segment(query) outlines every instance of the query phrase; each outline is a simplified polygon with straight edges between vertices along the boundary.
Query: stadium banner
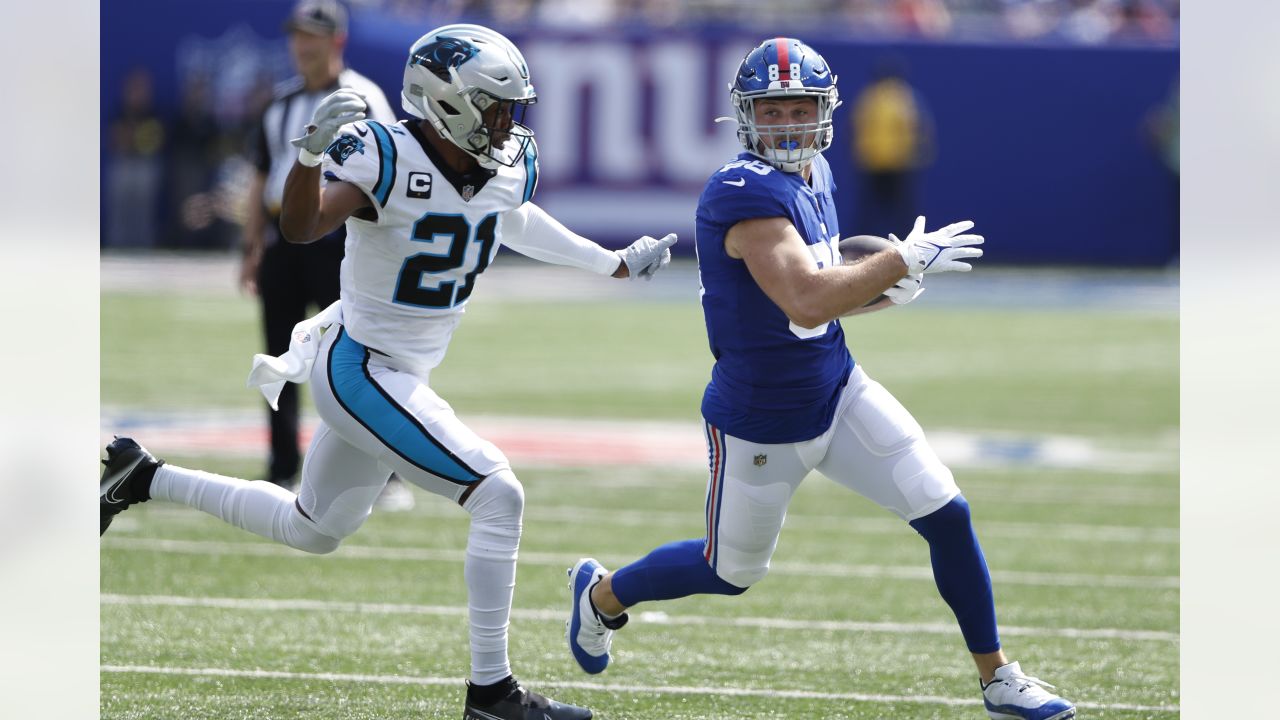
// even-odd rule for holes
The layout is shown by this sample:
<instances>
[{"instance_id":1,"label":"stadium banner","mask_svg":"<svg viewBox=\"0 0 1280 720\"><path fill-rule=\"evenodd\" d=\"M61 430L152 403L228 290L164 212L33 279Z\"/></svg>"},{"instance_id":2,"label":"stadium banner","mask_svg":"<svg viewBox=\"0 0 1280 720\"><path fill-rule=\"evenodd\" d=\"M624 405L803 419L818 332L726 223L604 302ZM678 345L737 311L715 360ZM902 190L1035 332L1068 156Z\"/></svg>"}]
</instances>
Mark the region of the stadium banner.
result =
<instances>
[{"instance_id":1,"label":"stadium banner","mask_svg":"<svg viewBox=\"0 0 1280 720\"><path fill-rule=\"evenodd\" d=\"M987 237L986 263L1044 263L1134 266L1163 265L1177 256L1178 214L1177 178L1164 166L1148 132L1149 119L1176 86L1179 60L1177 47L885 41L821 29L798 35L825 56L838 75L843 106L835 112L835 142L826 154L835 175L843 235L858 234L859 180L851 156L853 99L870 81L875 64L889 52L902 59L934 125L933 160L919 175L919 207L932 226L967 218ZM616 248L643 234L681 233L677 252L692 253L693 213L705 179L739 151L733 123L714 123L716 116L732 115L727 87L743 54L764 37L756 30L720 27L667 29L621 28L585 31L539 28L501 28L525 51L539 99L526 118L537 132L541 172L535 201L578 232ZM101 109L104 175L108 162L106 126L119 111L121 86L128 72L142 67L152 75L157 113L174 118L185 86L200 77L211 85L209 112L226 124L244 123L264 84L290 74L281 24L290 2L231 0L214 3L132 0L115 2L102 15ZM361 7L353 9L347 63L380 84L396 106L404 58L411 43L431 27L412 27L396 17Z\"/></svg>"}]
</instances>

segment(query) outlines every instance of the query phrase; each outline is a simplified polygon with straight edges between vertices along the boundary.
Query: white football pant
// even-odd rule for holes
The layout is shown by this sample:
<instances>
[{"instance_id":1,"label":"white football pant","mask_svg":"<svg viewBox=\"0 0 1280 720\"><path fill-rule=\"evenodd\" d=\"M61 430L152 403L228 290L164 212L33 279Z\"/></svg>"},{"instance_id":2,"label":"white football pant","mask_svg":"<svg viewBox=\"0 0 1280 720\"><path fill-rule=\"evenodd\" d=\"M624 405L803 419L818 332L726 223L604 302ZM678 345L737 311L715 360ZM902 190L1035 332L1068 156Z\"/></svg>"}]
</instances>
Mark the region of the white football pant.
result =
<instances>
[{"instance_id":1,"label":"white football pant","mask_svg":"<svg viewBox=\"0 0 1280 720\"><path fill-rule=\"evenodd\" d=\"M313 553L329 553L364 523L392 472L429 491L460 503L471 515L464 573L468 591L473 684L493 684L510 674L507 652L507 636L524 502L523 489L502 453L463 424L448 405L416 375L393 367L390 359L352 340L339 324L326 331L310 379L313 398L321 419L304 460L298 496L269 482L252 482L166 465L158 469L152 490L154 497L190 505L261 536Z\"/></svg>"},{"instance_id":2,"label":"white football pant","mask_svg":"<svg viewBox=\"0 0 1280 720\"><path fill-rule=\"evenodd\" d=\"M787 506L802 480L814 469L909 521L923 517L943 507L960 492L949 469L943 465L925 439L922 428L909 413L881 384L871 379L856 365L837 405L832 424L821 436L800 443L760 444L730 436L710 424L705 424L711 468L706 504L707 540L704 556L722 580L739 587L748 587L765 577L785 519Z\"/></svg>"}]
</instances>

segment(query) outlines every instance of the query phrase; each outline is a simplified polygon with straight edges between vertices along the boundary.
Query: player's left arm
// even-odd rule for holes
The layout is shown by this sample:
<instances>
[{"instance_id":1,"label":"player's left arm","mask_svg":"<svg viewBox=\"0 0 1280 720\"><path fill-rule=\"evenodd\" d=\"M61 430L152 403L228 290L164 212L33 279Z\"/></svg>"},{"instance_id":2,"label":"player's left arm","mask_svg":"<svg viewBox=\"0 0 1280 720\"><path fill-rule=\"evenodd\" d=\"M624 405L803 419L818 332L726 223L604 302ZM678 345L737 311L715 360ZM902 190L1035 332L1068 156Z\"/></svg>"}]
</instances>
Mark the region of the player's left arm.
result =
<instances>
[{"instance_id":1,"label":"player's left arm","mask_svg":"<svg viewBox=\"0 0 1280 720\"><path fill-rule=\"evenodd\" d=\"M545 262L576 267L616 278L638 277L648 279L670 262L670 246L676 242L675 233L658 240L645 236L620 251L613 252L588 239L573 232L532 202L526 202L504 216L502 243L527 256Z\"/></svg>"},{"instance_id":2,"label":"player's left arm","mask_svg":"<svg viewBox=\"0 0 1280 720\"><path fill-rule=\"evenodd\" d=\"M908 304L923 294L923 275L907 275L883 293L879 299L843 314L841 317L848 317L880 311L895 306Z\"/></svg>"}]
</instances>

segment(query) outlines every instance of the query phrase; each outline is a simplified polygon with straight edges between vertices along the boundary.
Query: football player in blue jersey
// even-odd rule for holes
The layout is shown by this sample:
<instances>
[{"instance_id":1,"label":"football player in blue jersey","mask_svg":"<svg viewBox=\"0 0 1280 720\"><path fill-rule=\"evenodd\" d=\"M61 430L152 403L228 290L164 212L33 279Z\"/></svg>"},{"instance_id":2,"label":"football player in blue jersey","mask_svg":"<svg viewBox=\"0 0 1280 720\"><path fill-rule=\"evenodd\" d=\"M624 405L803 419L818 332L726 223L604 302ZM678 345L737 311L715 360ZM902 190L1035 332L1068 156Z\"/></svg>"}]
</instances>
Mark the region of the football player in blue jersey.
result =
<instances>
[{"instance_id":1,"label":"football player in blue jersey","mask_svg":"<svg viewBox=\"0 0 1280 720\"><path fill-rule=\"evenodd\" d=\"M696 219L696 241L704 315L715 364L701 404L710 459L705 537L669 543L613 573L586 557L569 571L573 602L566 635L573 657L588 674L606 669L613 633L627 622L626 610L639 603L702 594L738 595L766 576L791 496L805 476L814 469L902 517L928 542L937 589L953 611L978 670L986 710L992 719L1061 720L1075 716L1074 705L1044 689L1048 685L1025 674L1001 650L989 572L971 522L968 503L907 410L851 358L840 323L843 316L909 302L920 294L925 273L970 270L967 260L981 256L982 237L966 233L974 224L965 220L928 233L921 217L907 236L856 264L841 264L831 171L821 153L832 143L832 112L839 104L834 73L819 54L799 40L779 37L762 43L745 57L730 88L743 153L711 176L700 199ZM887 298L864 307L883 293Z\"/></svg>"}]
</instances>

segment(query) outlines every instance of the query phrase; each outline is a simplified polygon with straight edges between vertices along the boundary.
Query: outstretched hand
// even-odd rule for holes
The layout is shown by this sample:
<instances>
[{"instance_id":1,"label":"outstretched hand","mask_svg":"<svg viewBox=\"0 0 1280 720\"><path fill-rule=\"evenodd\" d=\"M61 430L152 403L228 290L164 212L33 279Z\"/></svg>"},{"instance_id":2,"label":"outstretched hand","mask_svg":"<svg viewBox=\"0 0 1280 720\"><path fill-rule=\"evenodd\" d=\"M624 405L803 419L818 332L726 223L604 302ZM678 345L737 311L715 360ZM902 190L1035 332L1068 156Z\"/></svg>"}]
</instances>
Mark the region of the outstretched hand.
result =
<instances>
[{"instance_id":1,"label":"outstretched hand","mask_svg":"<svg viewBox=\"0 0 1280 720\"><path fill-rule=\"evenodd\" d=\"M912 230L905 240L900 240L893 234L889 234L889 240L894 243L908 269L908 275L953 271L967 272L972 269L970 264L961 260L982 257L983 251L975 246L984 243L983 236L972 234L960 234L974 227L974 223L967 220L949 225L932 232L925 232L925 217L919 215Z\"/></svg>"},{"instance_id":2,"label":"outstretched hand","mask_svg":"<svg viewBox=\"0 0 1280 720\"><path fill-rule=\"evenodd\" d=\"M676 233L671 233L660 239L644 236L618 252L627 271L626 278L650 280L655 274L670 263L671 257L670 247L676 243L677 237Z\"/></svg>"}]
</instances>

